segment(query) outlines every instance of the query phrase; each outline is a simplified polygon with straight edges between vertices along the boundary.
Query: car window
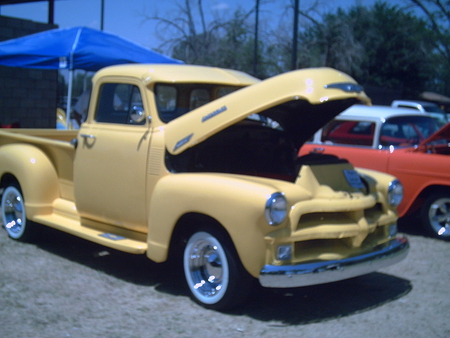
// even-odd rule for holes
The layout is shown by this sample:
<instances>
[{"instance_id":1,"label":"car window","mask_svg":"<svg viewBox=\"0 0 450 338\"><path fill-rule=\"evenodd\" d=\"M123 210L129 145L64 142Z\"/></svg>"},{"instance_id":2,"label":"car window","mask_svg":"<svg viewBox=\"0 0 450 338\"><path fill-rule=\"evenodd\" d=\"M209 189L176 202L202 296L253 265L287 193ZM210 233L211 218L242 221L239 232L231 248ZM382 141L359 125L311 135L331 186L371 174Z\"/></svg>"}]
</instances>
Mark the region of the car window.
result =
<instances>
[{"instance_id":1,"label":"car window","mask_svg":"<svg viewBox=\"0 0 450 338\"><path fill-rule=\"evenodd\" d=\"M166 123L183 115L209 102L242 88L237 86L229 86L191 83L169 84L160 83L155 85L155 95L158 112L158 114L161 120Z\"/></svg>"},{"instance_id":2,"label":"car window","mask_svg":"<svg viewBox=\"0 0 450 338\"><path fill-rule=\"evenodd\" d=\"M106 83L101 86L96 110L95 119L97 122L123 124L145 124L145 119L133 119L132 116L138 113L143 116L143 106L142 97L139 89L137 86L129 84L111 83Z\"/></svg>"},{"instance_id":3,"label":"car window","mask_svg":"<svg viewBox=\"0 0 450 338\"><path fill-rule=\"evenodd\" d=\"M422 106L426 113L430 114L433 118L437 119L439 125L442 126L449 122L449 118L445 112L436 105L422 105ZM406 105L401 105L401 104L397 106L400 108L405 108L409 109L418 110L418 108L417 107L413 107Z\"/></svg>"},{"instance_id":4,"label":"car window","mask_svg":"<svg viewBox=\"0 0 450 338\"><path fill-rule=\"evenodd\" d=\"M439 128L439 124L434 118L427 116L401 116L388 119L383 123L380 134L380 146L407 146L416 145L436 132Z\"/></svg>"},{"instance_id":5,"label":"car window","mask_svg":"<svg viewBox=\"0 0 450 338\"><path fill-rule=\"evenodd\" d=\"M374 137L375 123L366 121L356 121L334 120L323 129L321 140L324 143L352 145L372 146Z\"/></svg>"},{"instance_id":6,"label":"car window","mask_svg":"<svg viewBox=\"0 0 450 338\"><path fill-rule=\"evenodd\" d=\"M418 109L417 107L413 107L409 105L404 105L400 104L396 107L401 108L410 109L414 110L418 110Z\"/></svg>"}]
</instances>

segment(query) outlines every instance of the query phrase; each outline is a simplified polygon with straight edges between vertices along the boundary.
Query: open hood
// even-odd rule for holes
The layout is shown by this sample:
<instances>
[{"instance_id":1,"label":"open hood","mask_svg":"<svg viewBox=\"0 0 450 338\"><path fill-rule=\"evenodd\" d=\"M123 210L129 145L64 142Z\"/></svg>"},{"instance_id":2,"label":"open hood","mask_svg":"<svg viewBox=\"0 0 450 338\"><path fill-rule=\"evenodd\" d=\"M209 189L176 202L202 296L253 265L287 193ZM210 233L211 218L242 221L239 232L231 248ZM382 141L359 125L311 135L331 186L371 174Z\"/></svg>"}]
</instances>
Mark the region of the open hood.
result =
<instances>
[{"instance_id":1,"label":"open hood","mask_svg":"<svg viewBox=\"0 0 450 338\"><path fill-rule=\"evenodd\" d=\"M178 154L226 128L254 114L259 114L281 122L282 127L296 137L297 146L304 143L320 128L327 122L350 106L356 103L371 103L356 81L344 73L328 68L315 68L289 72L273 77L237 91L202 106L172 121L165 126L165 133L167 149L171 154Z\"/></svg>"},{"instance_id":2,"label":"open hood","mask_svg":"<svg viewBox=\"0 0 450 338\"><path fill-rule=\"evenodd\" d=\"M428 148L426 147L431 143L444 140L448 143L450 140L450 123L447 123L447 124L443 126L437 131L429 137L421 142L418 146L414 151L423 151L424 148Z\"/></svg>"}]
</instances>

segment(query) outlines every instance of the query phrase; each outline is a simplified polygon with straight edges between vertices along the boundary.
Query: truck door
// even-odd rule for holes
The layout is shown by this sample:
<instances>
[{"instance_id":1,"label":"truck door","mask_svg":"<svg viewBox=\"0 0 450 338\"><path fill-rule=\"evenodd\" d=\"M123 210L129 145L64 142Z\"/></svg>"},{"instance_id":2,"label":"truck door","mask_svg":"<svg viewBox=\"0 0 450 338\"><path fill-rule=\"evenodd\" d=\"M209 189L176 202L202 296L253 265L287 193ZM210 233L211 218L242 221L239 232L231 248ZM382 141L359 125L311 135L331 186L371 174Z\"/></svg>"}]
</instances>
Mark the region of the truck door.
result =
<instances>
[{"instance_id":1,"label":"truck door","mask_svg":"<svg viewBox=\"0 0 450 338\"><path fill-rule=\"evenodd\" d=\"M143 232L147 232L146 217L146 166L151 136L149 122L145 114L149 114L142 94L145 88L140 88L139 84L110 82L102 84L98 91L94 91L91 104L95 106L95 112L81 128L79 132L78 144L74 166L74 191L77 210L83 218Z\"/></svg>"}]
</instances>

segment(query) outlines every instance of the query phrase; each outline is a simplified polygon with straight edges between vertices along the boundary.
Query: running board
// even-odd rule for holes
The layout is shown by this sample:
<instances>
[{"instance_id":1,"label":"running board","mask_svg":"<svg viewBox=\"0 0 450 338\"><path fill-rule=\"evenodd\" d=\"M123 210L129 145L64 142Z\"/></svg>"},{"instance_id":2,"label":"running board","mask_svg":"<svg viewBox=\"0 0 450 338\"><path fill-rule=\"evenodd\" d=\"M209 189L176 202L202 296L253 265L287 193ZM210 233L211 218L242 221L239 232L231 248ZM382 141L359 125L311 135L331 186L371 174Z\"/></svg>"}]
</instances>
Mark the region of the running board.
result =
<instances>
[{"instance_id":1,"label":"running board","mask_svg":"<svg viewBox=\"0 0 450 338\"><path fill-rule=\"evenodd\" d=\"M33 221L56 229L99 244L121 251L134 254L144 254L147 250L148 246L146 242L136 240L128 238L115 234L107 233L83 226L78 220L66 217L54 213L49 215L41 215L33 217Z\"/></svg>"}]
</instances>

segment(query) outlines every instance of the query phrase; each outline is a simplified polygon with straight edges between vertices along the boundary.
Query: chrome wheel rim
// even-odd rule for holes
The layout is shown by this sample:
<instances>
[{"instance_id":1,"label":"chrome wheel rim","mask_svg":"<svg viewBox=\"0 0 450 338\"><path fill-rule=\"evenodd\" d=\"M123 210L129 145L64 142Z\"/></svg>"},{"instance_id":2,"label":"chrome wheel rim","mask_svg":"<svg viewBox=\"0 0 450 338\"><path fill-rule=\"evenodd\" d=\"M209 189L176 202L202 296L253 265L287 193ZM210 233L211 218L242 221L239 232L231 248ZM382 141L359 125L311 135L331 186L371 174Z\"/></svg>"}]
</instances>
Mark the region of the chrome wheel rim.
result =
<instances>
[{"instance_id":1,"label":"chrome wheel rim","mask_svg":"<svg viewBox=\"0 0 450 338\"><path fill-rule=\"evenodd\" d=\"M228 285L228 265L224 250L219 242L214 237L207 233L203 232L198 232L188 242L185 250L184 259L184 266L186 278L190 289L196 298L202 302L208 304L212 304L218 302L223 296Z\"/></svg>"},{"instance_id":2,"label":"chrome wheel rim","mask_svg":"<svg viewBox=\"0 0 450 338\"><path fill-rule=\"evenodd\" d=\"M450 237L450 198L440 198L435 201L429 208L429 219L432 230L440 237Z\"/></svg>"},{"instance_id":3,"label":"chrome wheel rim","mask_svg":"<svg viewBox=\"0 0 450 338\"><path fill-rule=\"evenodd\" d=\"M2 214L4 226L9 235L14 238L19 238L23 233L25 229L25 220L26 218L24 205L22 196L18 189L14 187L8 187L4 192L2 198Z\"/></svg>"}]
</instances>

